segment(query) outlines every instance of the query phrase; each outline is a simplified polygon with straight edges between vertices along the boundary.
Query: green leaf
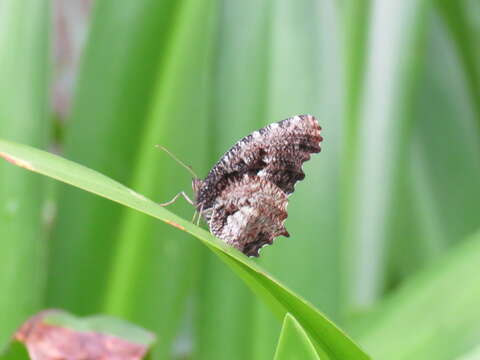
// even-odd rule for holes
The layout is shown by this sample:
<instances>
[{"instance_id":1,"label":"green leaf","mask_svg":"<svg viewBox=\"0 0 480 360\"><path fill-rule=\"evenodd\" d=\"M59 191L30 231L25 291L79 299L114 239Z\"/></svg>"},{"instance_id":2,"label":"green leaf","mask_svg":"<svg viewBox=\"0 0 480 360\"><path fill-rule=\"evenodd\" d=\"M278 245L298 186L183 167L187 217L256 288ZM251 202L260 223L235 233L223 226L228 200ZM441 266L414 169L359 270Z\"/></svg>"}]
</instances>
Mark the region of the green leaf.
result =
<instances>
[{"instance_id":1,"label":"green leaf","mask_svg":"<svg viewBox=\"0 0 480 360\"><path fill-rule=\"evenodd\" d=\"M410 129L410 113L416 90L416 80L422 55L421 47L425 37L425 22L429 1L406 0L392 4L380 1L371 1L369 8L369 31L366 41L368 54L362 76L358 75L358 66L363 65L363 57L350 62L348 72L350 83L358 93L352 94L353 89L349 89L346 133L345 182L344 221L345 235L344 260L346 283L346 303L348 310L371 306L380 297L386 286L388 277L388 247L395 234L392 228L396 220L396 203L399 184L408 153L406 145ZM352 23L363 27L359 31L365 31L362 20L351 19ZM363 16L365 10L359 11L353 11L354 16Z\"/></svg>"},{"instance_id":2,"label":"green leaf","mask_svg":"<svg viewBox=\"0 0 480 360\"><path fill-rule=\"evenodd\" d=\"M0 3L0 137L38 147L45 148L48 142L49 122L50 55L51 0L5 0ZM0 164L0 334L0 349L5 345L12 333L26 317L40 309L43 301L46 265L46 230L50 224L45 222L46 218L51 221L51 206L45 207L45 196L47 184L45 179L34 178L4 164Z\"/></svg>"},{"instance_id":3,"label":"green leaf","mask_svg":"<svg viewBox=\"0 0 480 360\"><path fill-rule=\"evenodd\" d=\"M328 359L327 357L321 356L318 354L310 339L305 331L294 317L287 313L284 320L274 359L275 360L313 360Z\"/></svg>"},{"instance_id":4,"label":"green leaf","mask_svg":"<svg viewBox=\"0 0 480 360\"><path fill-rule=\"evenodd\" d=\"M18 342L12 342L8 347L4 353L0 353L0 358L3 360L29 360L30 358L28 354L27 350L24 345Z\"/></svg>"},{"instance_id":5,"label":"green leaf","mask_svg":"<svg viewBox=\"0 0 480 360\"><path fill-rule=\"evenodd\" d=\"M478 268L480 261L480 233L478 233L416 276L408 281L398 291L388 298L364 321L368 324L361 341L371 354L373 358L398 360L403 359L451 359L466 353L478 345L480 330L480 288L478 278Z\"/></svg>"},{"instance_id":6,"label":"green leaf","mask_svg":"<svg viewBox=\"0 0 480 360\"><path fill-rule=\"evenodd\" d=\"M465 80L472 103L474 113L477 120L477 131L480 130L480 68L479 64L480 56L478 52L478 35L474 30L474 23L477 22L472 14L478 14L479 9L478 2L441 0L436 3L448 25L449 35L454 39L453 43L456 48L459 60L461 64L460 69L463 73L462 76Z\"/></svg>"},{"instance_id":7,"label":"green leaf","mask_svg":"<svg viewBox=\"0 0 480 360\"><path fill-rule=\"evenodd\" d=\"M340 147L342 143L342 115L343 108L341 82L343 66L338 61L341 51L340 13L333 1L281 0L273 2L270 9L271 23L269 31L269 60L267 81L266 112L262 125L296 114L309 113L317 117L322 128L322 152L304 164L305 179L297 184L295 193L290 197L288 208L289 212L286 226L292 237L288 239L278 238L273 246L265 249L259 261L265 268L297 293L303 296L335 320L339 318L341 311L339 297L341 284L339 254L342 244L338 240L341 228L339 221ZM252 321L255 334L252 340L254 347L253 359L271 358L277 341L275 329L279 328L278 322L263 305L257 303Z\"/></svg>"},{"instance_id":8,"label":"green leaf","mask_svg":"<svg viewBox=\"0 0 480 360\"><path fill-rule=\"evenodd\" d=\"M455 359L457 360L480 360L480 346L476 346L473 350L464 355L463 355L459 357Z\"/></svg>"},{"instance_id":9,"label":"green leaf","mask_svg":"<svg viewBox=\"0 0 480 360\"><path fill-rule=\"evenodd\" d=\"M267 96L266 88L269 71L268 67L271 11L271 1L245 0L241 1L225 1L217 2L217 27L215 37L215 60L212 69L213 84L210 90L212 98L208 139L209 160L201 170L201 174L205 174L224 152L242 136L263 126L267 119L265 115ZM233 360L252 359L252 349L260 336L255 331L252 317L256 317L254 310L254 296L241 282L236 281L235 274L224 271L224 265L209 254L205 254L203 270L198 285L198 316L196 320L196 330L195 358L208 360L219 358L227 358ZM273 353L273 345L267 342L270 358ZM241 309L244 311L232 311L232 309Z\"/></svg>"},{"instance_id":10,"label":"green leaf","mask_svg":"<svg viewBox=\"0 0 480 360\"><path fill-rule=\"evenodd\" d=\"M156 79L153 75L161 62L176 14L177 0L142 0L125 2L120 6L117 0L102 0L94 3L89 33L82 56L82 61L77 79L71 116L65 129L64 155L128 184L132 182L132 170L135 166L147 116ZM58 209L54 234L50 246L50 273L47 291L48 306L66 308L80 314L88 314L99 310L104 303L105 287L111 266L111 260L115 253L122 209L103 199L86 194L66 186L58 186Z\"/></svg>"},{"instance_id":11,"label":"green leaf","mask_svg":"<svg viewBox=\"0 0 480 360\"><path fill-rule=\"evenodd\" d=\"M178 6L164 53L156 73L156 85L151 94L151 110L145 122L136 159L130 168L132 187L143 194L163 202L169 200L177 193L191 187L189 174L166 154L155 148L154 144L162 144L178 156L197 166L206 162L208 111L210 107L209 89L212 54L211 48L214 13L211 0L187 0ZM199 271L199 243L185 241L187 235L163 224L144 214L125 208L117 224L117 247L112 249L112 267L108 275L104 311L112 315L124 317L155 330L159 338L158 345L154 351L155 358L171 359L173 343L186 308L192 285ZM172 207L183 213L193 213L193 208L181 198ZM191 58L197 59L193 64Z\"/></svg>"},{"instance_id":12,"label":"green leaf","mask_svg":"<svg viewBox=\"0 0 480 360\"><path fill-rule=\"evenodd\" d=\"M112 200L152 216L193 235L213 251L236 271L252 290L264 298L272 311L282 319L288 311L294 316L311 337L316 347L323 348L330 358L368 359L367 355L333 324L312 306L283 286L262 270L259 266L239 252L215 238L206 231L173 214L136 192L97 172L55 155L23 145L13 143L6 141L0 141L0 155L9 161L19 166L38 173L43 174Z\"/></svg>"},{"instance_id":13,"label":"green leaf","mask_svg":"<svg viewBox=\"0 0 480 360\"><path fill-rule=\"evenodd\" d=\"M480 141L475 110L474 94L469 89L469 75L464 77L461 57L442 17L429 15L431 25L428 29L425 45L426 56L424 67L427 71L422 71L416 79L418 90L412 115L413 122L407 169L402 175L408 187L396 205L403 213L406 221L394 231L395 243L390 251L396 279L408 276L432 261L476 230L479 224L477 215L480 210ZM445 136L448 136L448 146L445 146Z\"/></svg>"}]
</instances>

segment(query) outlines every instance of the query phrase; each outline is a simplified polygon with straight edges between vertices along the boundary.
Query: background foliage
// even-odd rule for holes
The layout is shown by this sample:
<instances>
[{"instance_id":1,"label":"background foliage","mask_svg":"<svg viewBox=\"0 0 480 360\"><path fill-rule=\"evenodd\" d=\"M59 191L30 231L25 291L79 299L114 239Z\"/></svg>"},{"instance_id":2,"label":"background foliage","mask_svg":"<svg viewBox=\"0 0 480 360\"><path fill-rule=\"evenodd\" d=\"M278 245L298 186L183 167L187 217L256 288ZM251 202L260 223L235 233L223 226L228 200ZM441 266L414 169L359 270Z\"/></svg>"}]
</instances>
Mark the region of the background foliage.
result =
<instances>
[{"instance_id":1,"label":"background foliage","mask_svg":"<svg viewBox=\"0 0 480 360\"><path fill-rule=\"evenodd\" d=\"M159 143L165 145L202 175L239 138L264 125L298 113L311 113L319 118L325 139L322 152L305 165L306 177L290 200L287 227L292 236L262 250L261 265L343 327L375 359L451 359L475 357L480 339L480 286L478 278L480 191L480 5L477 1L411 0L396 2L357 0L244 0L176 0L95 1L69 114L64 119L49 106L57 94L51 91L54 70L51 51L57 30L52 29L52 3L47 0L0 0L0 137L59 152L63 156L97 170L162 203L190 185L190 175L152 145ZM281 324L232 272L186 234L139 213L77 189L49 181L0 162L0 343L4 344L17 326L30 314L46 307L60 307L81 316L101 312L122 317L156 332L159 340L154 358L231 359L269 359L289 352L278 342ZM290 317L280 340L303 331ZM170 210L190 219L192 207L180 201Z\"/></svg>"}]
</instances>

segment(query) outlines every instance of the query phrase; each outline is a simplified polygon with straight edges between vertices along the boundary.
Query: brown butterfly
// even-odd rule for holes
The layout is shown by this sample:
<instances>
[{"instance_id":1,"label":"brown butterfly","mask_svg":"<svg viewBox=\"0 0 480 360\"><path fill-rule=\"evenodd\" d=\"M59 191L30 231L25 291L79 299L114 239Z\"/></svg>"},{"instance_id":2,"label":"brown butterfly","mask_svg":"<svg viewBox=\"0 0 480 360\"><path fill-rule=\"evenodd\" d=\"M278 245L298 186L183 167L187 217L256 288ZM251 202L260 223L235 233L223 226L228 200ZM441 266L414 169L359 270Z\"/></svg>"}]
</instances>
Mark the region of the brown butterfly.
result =
<instances>
[{"instance_id":1,"label":"brown butterfly","mask_svg":"<svg viewBox=\"0 0 480 360\"><path fill-rule=\"evenodd\" d=\"M160 205L164 206L173 203L179 195L184 196L196 209L199 215L203 217L214 235L241 251L248 256L259 256L259 249L272 242L278 236L289 236L284 224L287 214L288 197L294 190L295 183L305 177L302 167L303 163L310 159L310 154L320 152L321 129L315 117L308 115L298 115L269 125L241 139L217 161L204 180L199 179L190 168L171 155L194 174L192 185L195 196L194 202L183 192L170 201Z\"/></svg>"}]
</instances>

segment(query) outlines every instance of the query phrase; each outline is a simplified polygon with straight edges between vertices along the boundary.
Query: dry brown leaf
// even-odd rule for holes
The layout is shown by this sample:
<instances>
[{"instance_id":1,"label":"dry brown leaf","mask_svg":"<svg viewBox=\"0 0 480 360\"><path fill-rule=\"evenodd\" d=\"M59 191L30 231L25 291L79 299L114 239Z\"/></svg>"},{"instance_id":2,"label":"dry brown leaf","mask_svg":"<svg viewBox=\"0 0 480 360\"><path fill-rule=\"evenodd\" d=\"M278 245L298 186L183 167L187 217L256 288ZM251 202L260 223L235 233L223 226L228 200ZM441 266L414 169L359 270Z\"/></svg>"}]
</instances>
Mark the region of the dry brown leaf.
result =
<instances>
[{"instance_id":1,"label":"dry brown leaf","mask_svg":"<svg viewBox=\"0 0 480 360\"><path fill-rule=\"evenodd\" d=\"M146 345L131 342L116 336L95 332L79 331L56 325L52 325L44 322L44 318L57 310L47 310L39 313L25 322L15 334L15 339L25 344L31 359L38 360L58 360L62 359L69 360L133 360L142 359L148 350Z\"/></svg>"}]
</instances>

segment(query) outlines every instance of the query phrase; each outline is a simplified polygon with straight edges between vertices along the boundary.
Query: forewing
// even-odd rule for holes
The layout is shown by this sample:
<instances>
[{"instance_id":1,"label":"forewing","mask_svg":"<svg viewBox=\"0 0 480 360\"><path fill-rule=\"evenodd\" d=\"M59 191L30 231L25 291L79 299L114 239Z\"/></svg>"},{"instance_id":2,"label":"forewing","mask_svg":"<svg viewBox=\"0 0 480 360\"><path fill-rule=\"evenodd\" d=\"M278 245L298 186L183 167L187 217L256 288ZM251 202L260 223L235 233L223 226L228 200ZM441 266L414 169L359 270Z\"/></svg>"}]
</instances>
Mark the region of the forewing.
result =
<instances>
[{"instance_id":1,"label":"forewing","mask_svg":"<svg viewBox=\"0 0 480 360\"><path fill-rule=\"evenodd\" d=\"M197 202L206 209L211 207L215 198L225 187L230 179L241 179L244 175L257 176L273 183L287 194L293 193L295 182L302 180L305 176L302 169L302 164L310 158L310 154L320 152L320 143L323 139L320 135L320 127L316 119L310 115L298 115L273 124L254 132L239 141L226 153L222 157L212 169L204 181L203 186L197 195Z\"/></svg>"}]
</instances>

